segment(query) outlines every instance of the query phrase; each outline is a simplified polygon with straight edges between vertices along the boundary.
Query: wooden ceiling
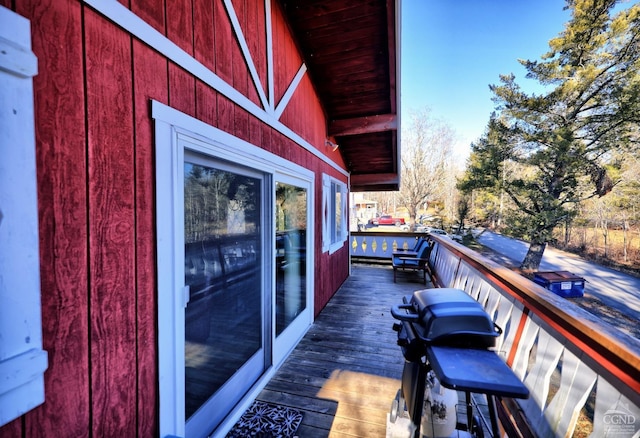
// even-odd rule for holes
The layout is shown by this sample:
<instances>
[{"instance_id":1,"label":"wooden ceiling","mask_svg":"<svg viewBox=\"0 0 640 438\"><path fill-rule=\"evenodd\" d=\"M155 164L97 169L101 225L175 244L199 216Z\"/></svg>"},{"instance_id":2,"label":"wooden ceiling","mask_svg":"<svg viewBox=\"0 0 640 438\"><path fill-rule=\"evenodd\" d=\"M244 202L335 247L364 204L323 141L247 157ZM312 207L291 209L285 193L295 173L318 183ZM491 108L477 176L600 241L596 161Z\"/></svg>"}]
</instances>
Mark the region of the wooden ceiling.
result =
<instances>
[{"instance_id":1,"label":"wooden ceiling","mask_svg":"<svg viewBox=\"0 0 640 438\"><path fill-rule=\"evenodd\" d=\"M351 191L399 190L400 155L398 145L398 124L399 90L396 85L396 80L399 76L399 11L395 4L401 0L280 0L293 32L303 54L308 71L316 88L330 122L327 128L328 136L336 140L351 176Z\"/></svg>"}]
</instances>

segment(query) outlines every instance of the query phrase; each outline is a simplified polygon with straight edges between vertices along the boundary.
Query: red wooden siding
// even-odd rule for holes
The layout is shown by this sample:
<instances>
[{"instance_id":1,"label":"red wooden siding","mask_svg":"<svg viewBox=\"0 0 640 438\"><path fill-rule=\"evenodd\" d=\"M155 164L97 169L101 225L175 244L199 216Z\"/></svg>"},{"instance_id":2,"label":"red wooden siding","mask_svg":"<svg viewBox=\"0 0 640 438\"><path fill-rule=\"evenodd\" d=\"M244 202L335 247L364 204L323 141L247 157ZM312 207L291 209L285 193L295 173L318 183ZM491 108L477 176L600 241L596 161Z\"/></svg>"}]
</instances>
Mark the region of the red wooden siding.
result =
<instances>
[{"instance_id":1,"label":"red wooden siding","mask_svg":"<svg viewBox=\"0 0 640 438\"><path fill-rule=\"evenodd\" d=\"M325 146L325 140L327 139L325 118L323 109L319 101L314 95L314 88L307 74L305 75L299 84L290 101L280 119L283 123L299 134L303 138L310 143L314 145L323 152L328 155L332 154L331 149ZM338 151L332 158L336 162L341 163L342 159ZM299 116L304 114L304 118Z\"/></svg>"},{"instance_id":2,"label":"red wooden siding","mask_svg":"<svg viewBox=\"0 0 640 438\"><path fill-rule=\"evenodd\" d=\"M218 117L218 123L217 127L227 132L233 133L233 110L234 104L228 99L220 94L219 93L217 97Z\"/></svg>"},{"instance_id":3,"label":"red wooden siding","mask_svg":"<svg viewBox=\"0 0 640 438\"><path fill-rule=\"evenodd\" d=\"M315 198L316 202L315 208L317 220L316 226L315 243L314 247L316 263L315 271L324 274L315 276L315 295L314 299L315 309L314 307L316 317L324 307L335 292L348 276L349 264L349 242L347 241L344 247L332 254L326 252L322 253L322 230L317 228L322 226L321 211L322 213L322 183L318 184L316 180ZM320 180L322 173L328 174L337 179L342 179L342 175L327 164L317 161L313 161L313 165L316 175L320 175Z\"/></svg>"},{"instance_id":4,"label":"red wooden siding","mask_svg":"<svg viewBox=\"0 0 640 438\"><path fill-rule=\"evenodd\" d=\"M11 425L7 429L7 436L23 436L18 432L23 426L26 436L39 436L44 431L63 431L70 436L86 435L90 427L89 383L88 270L86 147L81 6L75 1L58 1L47 5L38 0L18 1L16 12L31 19L33 52L38 56L38 74L34 79L34 101L35 108L41 267L43 347L49 354L49 367L45 374L45 390L46 402L21 420L14 421L15 435L11 431ZM5 436L3 427L0 435Z\"/></svg>"},{"instance_id":5,"label":"red wooden siding","mask_svg":"<svg viewBox=\"0 0 640 438\"><path fill-rule=\"evenodd\" d=\"M172 0L165 2L167 25L167 31L166 36L189 54L194 54L193 39L193 18L192 0Z\"/></svg>"},{"instance_id":6,"label":"red wooden siding","mask_svg":"<svg viewBox=\"0 0 640 438\"><path fill-rule=\"evenodd\" d=\"M167 101L168 80L167 75L167 61L155 52L137 41L133 41L134 80L135 152L136 228L135 232L136 270L136 301L137 365L138 423L138 437L158 436L157 394L157 385L158 380L156 360L157 330L156 319L157 308L156 279L155 224L154 183L155 179L153 137L153 125L150 118L150 100Z\"/></svg>"},{"instance_id":7,"label":"red wooden siding","mask_svg":"<svg viewBox=\"0 0 640 438\"><path fill-rule=\"evenodd\" d=\"M272 4L272 10L273 53L274 73L275 71L274 82L275 103L276 107L303 63L302 59L298 51L295 43L290 33L281 8L279 4Z\"/></svg>"},{"instance_id":8,"label":"red wooden siding","mask_svg":"<svg viewBox=\"0 0 640 438\"><path fill-rule=\"evenodd\" d=\"M200 81L196 81L196 117L209 125L216 126L218 118L218 108L217 104L218 98L217 92L205 84Z\"/></svg>"},{"instance_id":9,"label":"red wooden siding","mask_svg":"<svg viewBox=\"0 0 640 438\"><path fill-rule=\"evenodd\" d=\"M214 26L214 2L195 2L194 7L194 57L200 62L212 71L215 71L215 42L213 30Z\"/></svg>"},{"instance_id":10,"label":"red wooden siding","mask_svg":"<svg viewBox=\"0 0 640 438\"><path fill-rule=\"evenodd\" d=\"M234 107L234 135L239 138L248 141L250 137L249 134L249 114L245 109L238 107Z\"/></svg>"},{"instance_id":11,"label":"red wooden siding","mask_svg":"<svg viewBox=\"0 0 640 438\"><path fill-rule=\"evenodd\" d=\"M321 212L323 172L346 182L346 177L277 130L257 118L173 62L135 38L79 0L58 0L44 4L39 0L0 0L2 4L31 20L34 52L38 58L39 74L34 78L42 291L43 341L50 358L45 377L46 403L1 429L0 436L158 436L157 326L157 303L156 294L154 125L150 115L150 99L157 100L315 172L315 272L331 274L315 276L315 309L317 315L348 274L348 247L331 255L321 252L322 232ZM239 47L222 0L122 0L132 11L260 107L260 99ZM305 75L280 120L289 128L325 154L326 119L311 82ZM268 95L266 26L264 1L236 0L232 1L262 85ZM276 100L277 104L303 63L278 5L272 5Z\"/></svg>"},{"instance_id":12,"label":"red wooden siding","mask_svg":"<svg viewBox=\"0 0 640 438\"><path fill-rule=\"evenodd\" d=\"M264 144L263 135L263 125L260 121L253 117L249 117L249 142L253 144L257 144L262 145Z\"/></svg>"},{"instance_id":13,"label":"red wooden siding","mask_svg":"<svg viewBox=\"0 0 640 438\"><path fill-rule=\"evenodd\" d=\"M133 112L131 39L117 28L89 9L85 9L84 18L87 75L86 79L89 165L89 208L90 306L89 310L91 351L91 383L92 433L97 436L134 436L136 432L136 417L129 414L130 407L136 405L136 346L135 229Z\"/></svg>"},{"instance_id":14,"label":"red wooden siding","mask_svg":"<svg viewBox=\"0 0 640 438\"><path fill-rule=\"evenodd\" d=\"M249 73L235 32L231 29L233 41L231 55L232 55L230 64L233 72L233 80L230 82L236 90L248 97L249 79ZM245 5L244 1L240 2L236 1L234 4L235 14L238 21L242 29L246 29L245 9ZM224 18L228 20L228 12Z\"/></svg>"},{"instance_id":15,"label":"red wooden siding","mask_svg":"<svg viewBox=\"0 0 640 438\"><path fill-rule=\"evenodd\" d=\"M244 35L262 87L265 91L268 98L267 54L266 37L265 6L264 1L257 1L251 2L247 1L247 5L252 6L247 9L246 25L244 28Z\"/></svg>"},{"instance_id":16,"label":"red wooden siding","mask_svg":"<svg viewBox=\"0 0 640 438\"><path fill-rule=\"evenodd\" d=\"M222 1L214 1L214 7L215 49L216 53L215 57L216 65L215 73L223 80L229 84L233 83L233 65L232 67L233 52L239 50L234 38L231 24L229 21L225 7ZM238 69L242 66L234 66Z\"/></svg>"},{"instance_id":17,"label":"red wooden siding","mask_svg":"<svg viewBox=\"0 0 640 438\"><path fill-rule=\"evenodd\" d=\"M196 103L196 86L194 77L178 66L175 63L169 62L169 105L182 112L195 117Z\"/></svg>"},{"instance_id":18,"label":"red wooden siding","mask_svg":"<svg viewBox=\"0 0 640 438\"><path fill-rule=\"evenodd\" d=\"M131 10L144 21L162 34L165 34L166 27L165 18L164 0L129 0ZM122 3L126 6L127 2Z\"/></svg>"}]
</instances>

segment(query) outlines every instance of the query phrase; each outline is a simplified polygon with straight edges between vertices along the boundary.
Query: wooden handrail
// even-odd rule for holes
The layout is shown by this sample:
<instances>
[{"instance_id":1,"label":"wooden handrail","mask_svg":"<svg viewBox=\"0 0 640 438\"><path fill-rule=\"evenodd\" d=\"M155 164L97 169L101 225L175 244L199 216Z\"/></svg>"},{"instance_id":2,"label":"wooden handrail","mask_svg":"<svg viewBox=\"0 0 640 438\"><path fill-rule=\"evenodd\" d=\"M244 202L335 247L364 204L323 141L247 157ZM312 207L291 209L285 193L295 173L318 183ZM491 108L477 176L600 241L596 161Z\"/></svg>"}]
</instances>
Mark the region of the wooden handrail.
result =
<instances>
[{"instance_id":1,"label":"wooden handrail","mask_svg":"<svg viewBox=\"0 0 640 438\"><path fill-rule=\"evenodd\" d=\"M450 239L434 236L429 237L462 259L501 289L523 304L528 309L556 330L575 346L577 350L585 352L595 362L608 371L627 386L631 393L640 394L640 341L603 322L588 312L552 293L517 273L494 262Z\"/></svg>"},{"instance_id":2,"label":"wooden handrail","mask_svg":"<svg viewBox=\"0 0 640 438\"><path fill-rule=\"evenodd\" d=\"M472 250L445 237L428 235L434 245L429 263L433 284L440 287L453 287L462 289L483 304L505 331L495 350L524 382L532 393L528 400L501 400L501 419L527 437L571 435L578 423L577 412L582 409L592 410L592 417L579 420L583 423L591 421L594 435L604 436L610 433L619 433L624 425L633 428L632 434L637 433L637 421L640 417L640 340L621 331L572 302L553 293L513 270L503 267ZM391 255L389 245L411 247L412 233L352 233L351 240L352 257L375 258L390 261ZM610 415L627 415L619 421L635 423L620 425L611 420ZM587 400L595 409L587 408Z\"/></svg>"},{"instance_id":3,"label":"wooden handrail","mask_svg":"<svg viewBox=\"0 0 640 438\"><path fill-rule=\"evenodd\" d=\"M508 268L501 266L478 253L450 239L435 235L426 235L431 239L444 247L514 299L521 303L528 313L533 314L542 320L570 342L573 350L585 352L591 360L626 385L624 392L629 393L635 398L640 398L640 341L616 329L590 313ZM421 233L405 233L353 232L349 246L357 239L364 239L370 247L374 241L378 241L378 249L374 255L367 252L366 257L390 260L392 251L391 242L415 241L416 238L426 236ZM362 248L353 246L351 255L356 256L363 254ZM387 242L388 247L386 251L381 251L382 242Z\"/></svg>"}]
</instances>

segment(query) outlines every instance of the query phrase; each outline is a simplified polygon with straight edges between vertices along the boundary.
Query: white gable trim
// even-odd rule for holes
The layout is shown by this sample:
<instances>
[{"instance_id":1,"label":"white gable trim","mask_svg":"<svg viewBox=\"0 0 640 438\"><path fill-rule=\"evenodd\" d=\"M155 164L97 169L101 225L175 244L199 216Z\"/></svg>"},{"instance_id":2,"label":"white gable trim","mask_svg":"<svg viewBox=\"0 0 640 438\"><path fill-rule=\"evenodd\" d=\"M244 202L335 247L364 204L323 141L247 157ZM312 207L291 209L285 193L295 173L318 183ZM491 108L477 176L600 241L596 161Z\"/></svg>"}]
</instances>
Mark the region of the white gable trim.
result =
<instances>
[{"instance_id":1,"label":"white gable trim","mask_svg":"<svg viewBox=\"0 0 640 438\"><path fill-rule=\"evenodd\" d=\"M278 120L272 113L256 105L192 56L155 29L116 0L84 0L85 3L116 24L196 77L266 124L272 127L347 177L348 172L311 144ZM267 27L271 30L270 17L270 8L268 8ZM272 49L270 37L267 46L269 54ZM270 71L274 68L272 59L268 66ZM269 29L267 33L271 36Z\"/></svg>"},{"instance_id":2,"label":"white gable trim","mask_svg":"<svg viewBox=\"0 0 640 438\"><path fill-rule=\"evenodd\" d=\"M275 111L275 116L279 119L290 100L295 90L298 86L303 77L307 70L306 65L302 64L299 70L296 75L293 79L284 95L278 105Z\"/></svg>"},{"instance_id":3,"label":"white gable trim","mask_svg":"<svg viewBox=\"0 0 640 438\"><path fill-rule=\"evenodd\" d=\"M224 0L225 7L237 39L250 72L252 79L264 108L270 110L271 108L266 96L250 52L232 3L231 0Z\"/></svg>"},{"instance_id":4,"label":"white gable trim","mask_svg":"<svg viewBox=\"0 0 640 438\"><path fill-rule=\"evenodd\" d=\"M266 43L267 57L267 68L269 101L271 110L273 110L275 103L275 92L273 68L274 65L273 60L273 35L271 15L271 0L264 0L265 2Z\"/></svg>"}]
</instances>

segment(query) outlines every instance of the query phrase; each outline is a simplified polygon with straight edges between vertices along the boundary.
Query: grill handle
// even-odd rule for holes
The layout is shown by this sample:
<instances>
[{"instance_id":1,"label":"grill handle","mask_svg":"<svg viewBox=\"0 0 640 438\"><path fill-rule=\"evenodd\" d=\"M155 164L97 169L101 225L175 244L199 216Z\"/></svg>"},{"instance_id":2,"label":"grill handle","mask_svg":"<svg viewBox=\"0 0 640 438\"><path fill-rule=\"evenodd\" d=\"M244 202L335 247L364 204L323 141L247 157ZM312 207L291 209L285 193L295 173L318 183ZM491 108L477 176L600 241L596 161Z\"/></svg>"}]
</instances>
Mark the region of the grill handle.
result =
<instances>
[{"instance_id":1,"label":"grill handle","mask_svg":"<svg viewBox=\"0 0 640 438\"><path fill-rule=\"evenodd\" d=\"M402 310L413 310L413 306L410 304L403 304L399 305L395 305L391 307L391 313L394 318L398 320L410 322L419 322L419 315L414 313L410 313L402 312Z\"/></svg>"},{"instance_id":2,"label":"grill handle","mask_svg":"<svg viewBox=\"0 0 640 438\"><path fill-rule=\"evenodd\" d=\"M498 332L498 331L492 333L483 331L463 330L458 331L453 331L449 332L430 338L421 338L421 340L428 344L433 344L440 343L446 339L458 336L491 336L498 337L502 331Z\"/></svg>"}]
</instances>

